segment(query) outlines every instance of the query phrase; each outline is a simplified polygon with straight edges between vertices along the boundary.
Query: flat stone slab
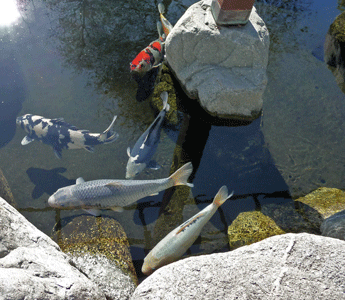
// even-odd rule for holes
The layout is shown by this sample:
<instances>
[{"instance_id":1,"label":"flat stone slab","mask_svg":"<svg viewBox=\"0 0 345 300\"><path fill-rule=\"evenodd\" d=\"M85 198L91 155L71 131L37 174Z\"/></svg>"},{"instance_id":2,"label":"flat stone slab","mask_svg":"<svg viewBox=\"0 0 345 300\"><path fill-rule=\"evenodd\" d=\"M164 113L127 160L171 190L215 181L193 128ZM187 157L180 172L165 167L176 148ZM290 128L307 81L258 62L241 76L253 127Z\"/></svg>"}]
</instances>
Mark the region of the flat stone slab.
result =
<instances>
[{"instance_id":1,"label":"flat stone slab","mask_svg":"<svg viewBox=\"0 0 345 300\"><path fill-rule=\"evenodd\" d=\"M254 7L251 14L247 25L243 26L220 27L216 25L210 9L210 0L198 2L188 8L169 34L166 41L166 55L168 63L190 98L198 99L202 107L212 115L250 119L255 119L260 113L263 103L262 96L267 83L266 68L268 63L269 41L268 31L263 21L259 16Z\"/></svg>"}]
</instances>

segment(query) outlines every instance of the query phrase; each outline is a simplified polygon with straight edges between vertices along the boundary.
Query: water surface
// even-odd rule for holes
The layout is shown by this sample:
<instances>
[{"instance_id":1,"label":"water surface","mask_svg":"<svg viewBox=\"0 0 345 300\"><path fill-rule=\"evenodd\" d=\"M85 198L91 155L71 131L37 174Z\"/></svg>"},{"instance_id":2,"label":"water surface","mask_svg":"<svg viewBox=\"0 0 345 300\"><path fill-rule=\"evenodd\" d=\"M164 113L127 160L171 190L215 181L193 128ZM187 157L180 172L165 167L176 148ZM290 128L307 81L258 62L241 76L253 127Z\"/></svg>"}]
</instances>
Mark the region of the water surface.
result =
<instances>
[{"instance_id":1,"label":"water surface","mask_svg":"<svg viewBox=\"0 0 345 300\"><path fill-rule=\"evenodd\" d=\"M20 17L10 25L0 27L1 56L0 61L0 165L10 185L20 211L38 228L49 235L57 220L85 213L78 210L58 212L47 205L47 198L59 188L74 183L79 176L87 180L115 178L123 180L128 157L126 151L156 117L147 100L140 102L136 101L137 83L129 75L129 62L151 41L157 38L156 23L158 16L156 1L49 1L19 1ZM137 179L150 179L167 177L176 158L192 161L195 169L192 178L194 186L181 201L178 214L172 223L177 225L208 205L220 187L226 185L236 193L232 200L225 203L205 227L199 240L191 247L190 253L205 253L228 249L226 236L227 228L241 212L261 209L271 203L280 205L322 186L344 188L345 163L344 146L344 95L337 85L333 75L322 60L322 45L329 26L340 10L336 1L257 1L258 12L267 24L271 38L268 73L268 85L264 95L263 116L250 124L241 126L220 125L196 113L180 113L180 124L175 128L165 128L155 158L162 168L156 171L148 170L139 175ZM92 132L101 132L107 128L115 114L118 118L114 126L120 137L115 143L98 146L93 154L83 150L63 151L61 160L56 158L51 147L35 142L23 147L20 143L26 133L19 128L15 129L15 117L28 113L40 115L50 118L62 117L69 123ZM121 222L130 242L133 259L139 264L158 239L172 228L159 221L162 215L172 213L163 210L171 198L168 191L153 197L148 197L129 207L122 214L104 210L104 214ZM166 1L168 19L174 24L193 1Z\"/></svg>"}]
</instances>

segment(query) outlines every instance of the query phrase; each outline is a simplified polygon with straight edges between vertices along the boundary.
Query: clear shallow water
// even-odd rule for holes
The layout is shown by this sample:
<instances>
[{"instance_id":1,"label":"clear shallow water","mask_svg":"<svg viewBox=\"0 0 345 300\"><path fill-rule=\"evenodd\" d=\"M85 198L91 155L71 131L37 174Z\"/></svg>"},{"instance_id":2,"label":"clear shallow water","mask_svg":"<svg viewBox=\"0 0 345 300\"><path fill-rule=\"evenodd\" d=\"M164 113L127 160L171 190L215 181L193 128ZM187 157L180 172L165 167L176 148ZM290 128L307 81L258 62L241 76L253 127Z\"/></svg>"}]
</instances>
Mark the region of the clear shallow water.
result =
<instances>
[{"instance_id":1,"label":"clear shallow water","mask_svg":"<svg viewBox=\"0 0 345 300\"><path fill-rule=\"evenodd\" d=\"M129 62L157 36L155 23L158 19L157 3L151 1L129 2L93 1L92 5L82 1L65 3L61 1L22 1L21 6L21 17L11 25L0 27L0 166L10 185L20 212L49 236L57 220L84 213L76 210L59 212L47 206L47 198L58 188L72 183L79 177L89 180L105 178L124 179L127 160L126 148L134 143L155 117L147 101L136 102L137 85L129 76ZM148 179L168 177L172 162L178 157L192 161L195 168L193 176L194 187L186 198L182 200L169 225L162 217L162 206L170 199L169 192L146 198L127 208L124 213L104 211L104 215L111 216L120 222L129 238L133 260L140 262L148 251L164 234L209 204L220 187L226 185L236 193L232 201L227 201L204 228L200 238L191 248L191 253L204 253L227 249L226 231L229 225L243 211L257 210L270 203L281 204L321 186L344 188L343 177L345 172L343 151L344 115L344 96L335 82L334 76L320 59L316 58L330 24L339 12L336 1L266 1L257 3L257 9L269 28L271 36L270 57L268 69L268 85L264 97L263 116L245 127L217 126L204 120L202 116L181 114L181 122L177 129L164 129L155 159L163 166L160 170L143 172L137 179ZM121 137L113 144L97 146L95 153L78 150L63 151L62 161L56 158L51 147L35 142L23 147L20 143L25 135L23 130L15 128L15 117L28 113L36 114L51 118L63 117L69 123L92 132L101 132L108 127L114 114L119 116L114 127ZM193 1L170 1L167 18L174 24Z\"/></svg>"}]
</instances>

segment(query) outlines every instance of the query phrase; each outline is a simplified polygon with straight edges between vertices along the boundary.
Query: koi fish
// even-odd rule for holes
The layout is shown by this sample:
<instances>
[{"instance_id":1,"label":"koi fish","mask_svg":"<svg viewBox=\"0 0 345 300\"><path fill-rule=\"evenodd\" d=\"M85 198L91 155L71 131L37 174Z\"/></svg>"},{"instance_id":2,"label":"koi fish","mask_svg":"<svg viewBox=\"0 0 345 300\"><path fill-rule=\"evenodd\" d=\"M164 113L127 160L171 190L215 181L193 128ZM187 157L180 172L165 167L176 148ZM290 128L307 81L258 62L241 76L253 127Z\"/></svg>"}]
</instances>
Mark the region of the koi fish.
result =
<instances>
[{"instance_id":1,"label":"koi fish","mask_svg":"<svg viewBox=\"0 0 345 300\"><path fill-rule=\"evenodd\" d=\"M163 61L164 55L164 46L165 36L162 34L161 29L162 26L158 21L157 26L160 38L152 42L136 56L134 60L130 64L130 68L131 72L135 72L140 74L144 74L153 68L159 67Z\"/></svg>"},{"instance_id":2,"label":"koi fish","mask_svg":"<svg viewBox=\"0 0 345 300\"><path fill-rule=\"evenodd\" d=\"M159 268L163 266L179 259L194 242L199 235L203 227L210 219L219 207L228 199L233 195L233 191L229 196L227 186L222 186L216 195L212 203L204 209L176 228L160 241L149 253L145 258L142 268L142 272L146 275L149 275Z\"/></svg>"},{"instance_id":3,"label":"koi fish","mask_svg":"<svg viewBox=\"0 0 345 300\"><path fill-rule=\"evenodd\" d=\"M186 182L192 172L193 168L190 162L179 169L168 178L152 180L117 180L113 179L95 180L86 182L81 178L77 179L76 184L58 189L48 200L48 204L53 207L61 209L83 209L96 216L100 216L100 209L111 209L119 212L123 211L123 207L127 206L142 198L149 196L156 195L160 192L173 186L185 185L193 188L193 184Z\"/></svg>"},{"instance_id":4,"label":"koi fish","mask_svg":"<svg viewBox=\"0 0 345 300\"><path fill-rule=\"evenodd\" d=\"M94 152L94 146L101 144L105 144L114 142L118 138L118 134L113 129L114 123L116 119L116 115L107 129L102 133L91 133L87 130L80 130L74 126L65 122L63 118L51 119L45 118L41 116L28 114L16 118L16 124L18 125L28 133L21 142L22 145L26 145L35 140L40 141L53 147L56 157L61 158L63 149L84 149L90 152Z\"/></svg>"},{"instance_id":5,"label":"koi fish","mask_svg":"<svg viewBox=\"0 0 345 300\"><path fill-rule=\"evenodd\" d=\"M158 10L160 14L160 18L163 28L163 30L166 36L167 37L169 33L170 33L173 28L173 27L169 21L164 17L165 7L163 3L159 3L158 6Z\"/></svg>"},{"instance_id":6,"label":"koi fish","mask_svg":"<svg viewBox=\"0 0 345 300\"><path fill-rule=\"evenodd\" d=\"M163 101L163 108L151 125L148 128L140 137L135 144L132 150L128 147L127 152L129 159L126 168L126 178L129 179L133 178L137 175L143 170L147 167L154 169L159 169L160 167L157 163L151 160L152 157L157 149L160 138L161 126L166 114L169 110L168 98L168 94L166 91L161 94L161 98Z\"/></svg>"}]
</instances>

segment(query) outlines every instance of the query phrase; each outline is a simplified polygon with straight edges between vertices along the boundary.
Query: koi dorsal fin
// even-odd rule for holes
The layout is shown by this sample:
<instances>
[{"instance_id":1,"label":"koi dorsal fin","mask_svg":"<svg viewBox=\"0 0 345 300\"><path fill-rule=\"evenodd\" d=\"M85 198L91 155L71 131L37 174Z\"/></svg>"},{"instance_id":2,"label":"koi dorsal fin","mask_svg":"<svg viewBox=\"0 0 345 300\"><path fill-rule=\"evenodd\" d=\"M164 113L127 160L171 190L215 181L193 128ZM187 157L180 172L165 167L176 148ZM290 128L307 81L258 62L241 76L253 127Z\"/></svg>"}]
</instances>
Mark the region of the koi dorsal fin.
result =
<instances>
[{"instance_id":1,"label":"koi dorsal fin","mask_svg":"<svg viewBox=\"0 0 345 300\"><path fill-rule=\"evenodd\" d=\"M198 214L181 225L179 230L177 231L176 235L177 235L182 232L186 230L189 227L198 221L204 214Z\"/></svg>"},{"instance_id":2,"label":"koi dorsal fin","mask_svg":"<svg viewBox=\"0 0 345 300\"><path fill-rule=\"evenodd\" d=\"M80 130L77 127L66 122L65 122L63 118L55 118L50 120L54 125L58 125L66 127L69 129L74 130Z\"/></svg>"}]
</instances>

